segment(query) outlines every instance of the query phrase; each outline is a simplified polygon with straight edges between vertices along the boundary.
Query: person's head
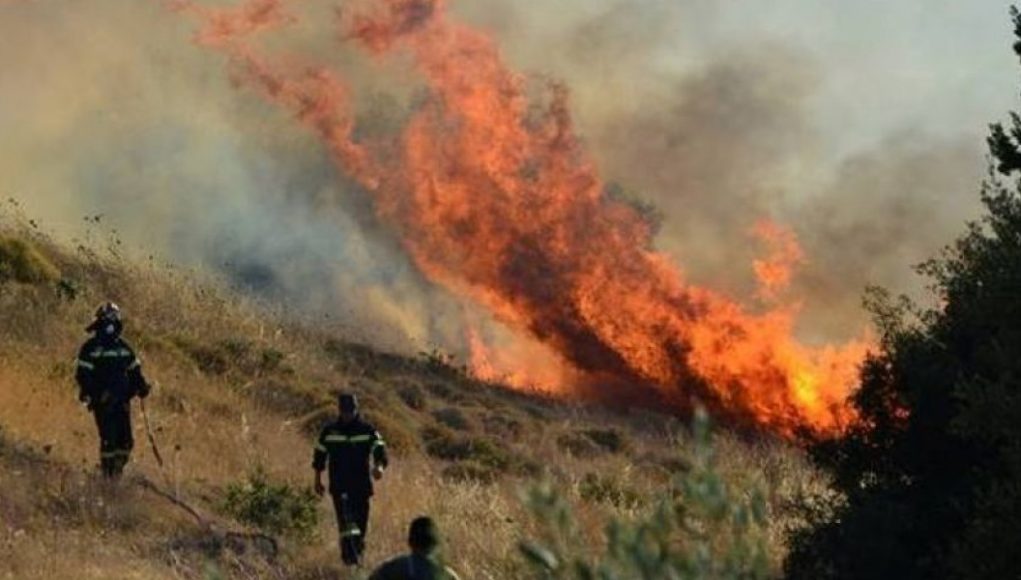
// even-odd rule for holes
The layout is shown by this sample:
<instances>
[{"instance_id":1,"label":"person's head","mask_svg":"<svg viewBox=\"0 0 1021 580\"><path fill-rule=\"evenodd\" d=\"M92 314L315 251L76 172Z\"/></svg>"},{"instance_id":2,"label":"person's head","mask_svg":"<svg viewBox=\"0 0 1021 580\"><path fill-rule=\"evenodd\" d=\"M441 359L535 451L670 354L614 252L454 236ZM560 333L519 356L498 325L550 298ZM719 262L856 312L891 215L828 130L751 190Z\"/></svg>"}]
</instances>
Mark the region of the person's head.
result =
<instances>
[{"instance_id":1,"label":"person's head","mask_svg":"<svg viewBox=\"0 0 1021 580\"><path fill-rule=\"evenodd\" d=\"M117 304L111 302L107 302L100 305L97 309L94 316L94 321L88 326L86 330L93 333L102 338L116 338L122 333L123 327L121 311Z\"/></svg>"},{"instance_id":2,"label":"person's head","mask_svg":"<svg viewBox=\"0 0 1021 580\"><path fill-rule=\"evenodd\" d=\"M408 544L412 551L419 554L427 555L433 553L438 547L440 543L440 537L438 528L433 520L425 515L414 519L409 527Z\"/></svg>"},{"instance_id":3,"label":"person's head","mask_svg":"<svg viewBox=\"0 0 1021 580\"><path fill-rule=\"evenodd\" d=\"M351 393L343 393L338 398L338 404L341 421L345 423L351 422L358 416L359 410L357 397Z\"/></svg>"}]
</instances>

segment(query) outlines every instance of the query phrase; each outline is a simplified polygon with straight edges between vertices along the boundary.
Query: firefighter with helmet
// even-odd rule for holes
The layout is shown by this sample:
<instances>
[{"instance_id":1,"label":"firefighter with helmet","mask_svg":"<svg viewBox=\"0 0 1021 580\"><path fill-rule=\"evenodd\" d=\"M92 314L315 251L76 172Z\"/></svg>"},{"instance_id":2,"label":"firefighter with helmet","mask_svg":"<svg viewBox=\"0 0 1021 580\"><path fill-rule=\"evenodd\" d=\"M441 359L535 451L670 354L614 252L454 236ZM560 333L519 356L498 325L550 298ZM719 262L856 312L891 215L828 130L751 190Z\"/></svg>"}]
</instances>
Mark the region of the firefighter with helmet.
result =
<instances>
[{"instance_id":1,"label":"firefighter with helmet","mask_svg":"<svg viewBox=\"0 0 1021 580\"><path fill-rule=\"evenodd\" d=\"M112 302L106 302L97 309L94 321L85 329L94 335L81 347L76 363L76 380L79 387L79 399L93 413L99 434L101 471L106 477L114 479L120 476L129 460L133 445L130 404L133 397L146 398L150 391L150 387L143 375L140 362L134 351L122 337L123 326L120 308Z\"/></svg>"},{"instance_id":2,"label":"firefighter with helmet","mask_svg":"<svg viewBox=\"0 0 1021 580\"><path fill-rule=\"evenodd\" d=\"M313 455L313 467L315 474L315 492L321 496L327 491L322 480L322 473L329 467L329 491L333 501L340 534L340 548L343 562L350 566L360 565L367 533L371 498L373 494L373 481L381 478L389 463L384 440L375 428L360 417L356 395L344 393L339 396L339 419L323 428L318 438Z\"/></svg>"}]
</instances>

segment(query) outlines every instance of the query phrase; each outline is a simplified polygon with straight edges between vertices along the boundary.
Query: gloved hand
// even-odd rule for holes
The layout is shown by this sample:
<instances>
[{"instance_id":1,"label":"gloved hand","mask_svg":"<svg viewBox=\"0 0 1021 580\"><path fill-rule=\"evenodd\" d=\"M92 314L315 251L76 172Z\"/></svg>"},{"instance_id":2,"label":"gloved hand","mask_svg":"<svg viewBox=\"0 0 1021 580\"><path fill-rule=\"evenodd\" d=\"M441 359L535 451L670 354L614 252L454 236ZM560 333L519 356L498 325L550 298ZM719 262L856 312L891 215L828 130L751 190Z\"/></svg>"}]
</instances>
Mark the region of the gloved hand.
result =
<instances>
[{"instance_id":1,"label":"gloved hand","mask_svg":"<svg viewBox=\"0 0 1021 580\"><path fill-rule=\"evenodd\" d=\"M92 410L92 403L91 399L88 394L83 391L80 391L78 396L78 400L85 406L90 410Z\"/></svg>"},{"instance_id":2,"label":"gloved hand","mask_svg":"<svg viewBox=\"0 0 1021 580\"><path fill-rule=\"evenodd\" d=\"M384 467L380 465L375 465L372 471L372 475L375 480L380 480L383 476L384 471Z\"/></svg>"},{"instance_id":3,"label":"gloved hand","mask_svg":"<svg viewBox=\"0 0 1021 580\"><path fill-rule=\"evenodd\" d=\"M144 383L141 387L138 392L139 399L144 399L148 397L151 391L151 387L148 383Z\"/></svg>"}]
</instances>

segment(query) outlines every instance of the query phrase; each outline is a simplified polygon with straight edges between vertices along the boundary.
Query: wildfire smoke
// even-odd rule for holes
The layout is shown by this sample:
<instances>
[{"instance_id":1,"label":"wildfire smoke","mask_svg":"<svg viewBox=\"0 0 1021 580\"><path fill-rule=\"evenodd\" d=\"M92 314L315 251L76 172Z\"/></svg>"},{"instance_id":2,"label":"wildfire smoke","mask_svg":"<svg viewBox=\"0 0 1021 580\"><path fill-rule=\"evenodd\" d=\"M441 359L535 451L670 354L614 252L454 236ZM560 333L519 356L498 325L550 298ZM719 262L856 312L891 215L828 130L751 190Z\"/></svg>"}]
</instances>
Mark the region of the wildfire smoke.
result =
<instances>
[{"instance_id":1,"label":"wildfire smoke","mask_svg":"<svg viewBox=\"0 0 1021 580\"><path fill-rule=\"evenodd\" d=\"M567 89L554 83L547 86L541 107L530 96L529 80L507 67L492 36L452 20L442 0L379 0L353 11L337 11L342 41L355 43L374 57L408 54L428 90L397 140L356 139L352 100L342 75L325 67L298 66L261 54L251 36L295 23L282 0L250 0L232 8L206 9L185 1L173 6L202 20L198 43L228 54L235 78L287 109L321 137L339 166L373 196L380 219L397 231L407 252L427 278L486 307L499 320L557 353L559 369L528 369L532 361L499 356L473 333L469 336L476 373L493 376L511 371L518 385L569 378L579 390L591 393L613 388L608 398L649 395L684 411L697 399L721 414L788 435L803 427L822 435L836 432L854 418L845 400L852 390L868 341L816 348L800 344L792 334L798 304L782 302L782 294L803 254L791 232L764 221L754 233L767 244L769 255L751 265L760 280L762 306L757 312L722 294L690 283L673 262L653 248L654 228L636 208L607 194L605 185L573 130Z\"/></svg>"}]
</instances>

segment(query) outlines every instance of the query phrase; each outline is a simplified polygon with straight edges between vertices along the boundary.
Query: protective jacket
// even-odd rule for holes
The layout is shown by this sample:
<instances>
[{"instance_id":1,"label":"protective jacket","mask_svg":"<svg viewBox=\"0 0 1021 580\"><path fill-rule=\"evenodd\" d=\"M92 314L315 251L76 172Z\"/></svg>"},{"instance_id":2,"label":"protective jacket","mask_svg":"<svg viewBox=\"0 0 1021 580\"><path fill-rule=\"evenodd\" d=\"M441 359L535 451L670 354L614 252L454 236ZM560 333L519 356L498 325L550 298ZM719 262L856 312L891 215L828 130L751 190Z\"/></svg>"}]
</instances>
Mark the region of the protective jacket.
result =
<instances>
[{"instance_id":1,"label":"protective jacket","mask_svg":"<svg viewBox=\"0 0 1021 580\"><path fill-rule=\"evenodd\" d=\"M132 349L118 334L112 335L107 334L94 337L87 341L80 350L77 361L76 379L79 386L79 399L87 403L94 416L100 439L100 455L102 472L109 477L119 477L129 460L134 445L131 422L130 401L135 395L144 398L149 394L150 388L142 373L140 362Z\"/></svg>"},{"instance_id":2,"label":"protective jacket","mask_svg":"<svg viewBox=\"0 0 1021 580\"><path fill-rule=\"evenodd\" d=\"M377 465L385 467L389 464L384 440L374 426L357 417L348 423L337 421L326 426L320 433L313 455L313 468L319 472L329 467L329 488L332 495L348 494L353 497L370 497L373 492L370 459Z\"/></svg>"},{"instance_id":3,"label":"protective jacket","mask_svg":"<svg viewBox=\"0 0 1021 580\"><path fill-rule=\"evenodd\" d=\"M79 399L89 400L92 407L128 402L134 396L146 397L149 392L149 387L142 373L141 364L132 348L122 338L97 336L87 341L80 350L77 361L76 380L79 386Z\"/></svg>"}]
</instances>

